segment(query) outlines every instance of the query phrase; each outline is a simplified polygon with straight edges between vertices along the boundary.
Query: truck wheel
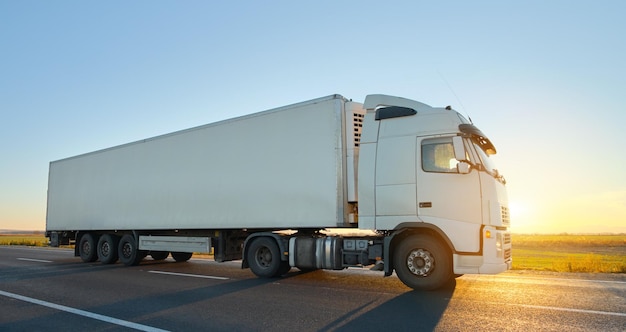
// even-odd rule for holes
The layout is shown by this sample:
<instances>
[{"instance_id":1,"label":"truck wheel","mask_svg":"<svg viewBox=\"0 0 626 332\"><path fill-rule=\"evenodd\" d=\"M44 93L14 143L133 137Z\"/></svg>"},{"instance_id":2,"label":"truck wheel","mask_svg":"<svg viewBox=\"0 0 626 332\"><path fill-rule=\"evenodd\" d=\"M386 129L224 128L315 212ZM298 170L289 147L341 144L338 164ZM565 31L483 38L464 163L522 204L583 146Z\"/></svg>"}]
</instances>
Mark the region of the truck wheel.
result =
<instances>
[{"instance_id":1,"label":"truck wheel","mask_svg":"<svg viewBox=\"0 0 626 332\"><path fill-rule=\"evenodd\" d=\"M416 290L433 290L441 287L448 283L453 277L451 262L451 257L446 246L442 245L441 242L427 235L419 234L402 239L395 249L394 256L394 267L399 278L404 284Z\"/></svg>"},{"instance_id":2,"label":"truck wheel","mask_svg":"<svg viewBox=\"0 0 626 332\"><path fill-rule=\"evenodd\" d=\"M267 237L260 237L251 242L247 252L247 260L251 270L257 277L268 278L279 276L282 274L286 273L284 265L281 271L281 264L280 251L277 244L274 239Z\"/></svg>"},{"instance_id":3,"label":"truck wheel","mask_svg":"<svg viewBox=\"0 0 626 332\"><path fill-rule=\"evenodd\" d=\"M118 249L119 237L109 234L105 234L100 237L98 242L97 249L98 258L102 264L111 264L115 263L118 259Z\"/></svg>"},{"instance_id":4,"label":"truck wheel","mask_svg":"<svg viewBox=\"0 0 626 332\"><path fill-rule=\"evenodd\" d=\"M180 252L172 252L171 254L175 261L178 262L185 262L189 260L192 256L193 255L192 253Z\"/></svg>"},{"instance_id":5,"label":"truck wheel","mask_svg":"<svg viewBox=\"0 0 626 332\"><path fill-rule=\"evenodd\" d=\"M79 254L83 262L92 262L96 261L98 257L97 255L96 242L93 235L91 233L87 233L82 235L79 244Z\"/></svg>"},{"instance_id":6,"label":"truck wheel","mask_svg":"<svg viewBox=\"0 0 626 332\"><path fill-rule=\"evenodd\" d=\"M137 244L134 237L129 234L125 234L119 242L118 249L119 259L124 265L129 266L134 266L139 264L141 260L145 257L142 252L139 251Z\"/></svg>"},{"instance_id":7,"label":"truck wheel","mask_svg":"<svg viewBox=\"0 0 626 332\"><path fill-rule=\"evenodd\" d=\"M277 274L277 276L281 276L288 273L291 269L291 266L290 266L288 261L281 261L281 265L279 270Z\"/></svg>"},{"instance_id":8,"label":"truck wheel","mask_svg":"<svg viewBox=\"0 0 626 332\"><path fill-rule=\"evenodd\" d=\"M169 255L170 253L167 251L150 251L150 255L154 260L158 261L166 259Z\"/></svg>"}]
</instances>

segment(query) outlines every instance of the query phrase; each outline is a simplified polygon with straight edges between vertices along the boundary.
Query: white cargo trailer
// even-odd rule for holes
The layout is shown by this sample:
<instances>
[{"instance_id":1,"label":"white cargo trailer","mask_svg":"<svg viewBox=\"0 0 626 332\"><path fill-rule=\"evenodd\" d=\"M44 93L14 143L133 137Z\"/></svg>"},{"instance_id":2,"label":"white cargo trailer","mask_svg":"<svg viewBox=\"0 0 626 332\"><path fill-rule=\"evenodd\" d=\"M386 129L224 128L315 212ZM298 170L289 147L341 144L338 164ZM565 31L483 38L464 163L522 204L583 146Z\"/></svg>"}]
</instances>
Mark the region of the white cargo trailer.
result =
<instances>
[{"instance_id":1,"label":"white cargo trailer","mask_svg":"<svg viewBox=\"0 0 626 332\"><path fill-rule=\"evenodd\" d=\"M415 289L439 288L457 273L498 273L511 267L508 209L503 179L488 157L496 151L486 136L451 108L436 108L408 99L382 95L369 95L364 104L349 101L338 94L326 97L185 130L49 163L47 233L53 246L75 243L75 254L87 262L98 260L106 264L115 263L118 259L127 265L136 265L147 255L164 260L170 253L176 261L187 261L193 252L213 252L217 261L243 259L243 265L262 278L284 275L293 266L303 270L334 269L375 264L389 276L395 270L404 283ZM348 228L370 231L369 235L354 236L328 235L324 229Z\"/></svg>"}]
</instances>

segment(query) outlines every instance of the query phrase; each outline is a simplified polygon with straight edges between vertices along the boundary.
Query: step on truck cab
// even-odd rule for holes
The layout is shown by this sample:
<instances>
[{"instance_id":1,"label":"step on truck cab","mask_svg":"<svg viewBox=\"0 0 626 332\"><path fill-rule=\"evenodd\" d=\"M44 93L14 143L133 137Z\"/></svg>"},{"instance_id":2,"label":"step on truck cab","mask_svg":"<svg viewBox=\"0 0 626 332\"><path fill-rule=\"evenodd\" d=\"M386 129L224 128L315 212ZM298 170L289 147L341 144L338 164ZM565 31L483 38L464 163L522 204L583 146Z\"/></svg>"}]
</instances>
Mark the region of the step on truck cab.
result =
<instances>
[{"instance_id":1,"label":"step on truck cab","mask_svg":"<svg viewBox=\"0 0 626 332\"><path fill-rule=\"evenodd\" d=\"M498 273L511 268L510 223L504 179L490 158L497 150L485 134L451 107L435 108L416 101L387 95L369 95L362 104L337 95L325 97L197 127L56 161L50 163L46 227L53 246L74 243L76 255L86 262L100 260L104 265L119 261L127 265L138 265L148 254L154 259L188 260L194 252L212 252L217 262L242 259L242 266L260 277L279 277L294 267L304 271L372 266L389 277L394 272L408 287L426 290L440 288L457 275L471 273Z\"/></svg>"}]
</instances>

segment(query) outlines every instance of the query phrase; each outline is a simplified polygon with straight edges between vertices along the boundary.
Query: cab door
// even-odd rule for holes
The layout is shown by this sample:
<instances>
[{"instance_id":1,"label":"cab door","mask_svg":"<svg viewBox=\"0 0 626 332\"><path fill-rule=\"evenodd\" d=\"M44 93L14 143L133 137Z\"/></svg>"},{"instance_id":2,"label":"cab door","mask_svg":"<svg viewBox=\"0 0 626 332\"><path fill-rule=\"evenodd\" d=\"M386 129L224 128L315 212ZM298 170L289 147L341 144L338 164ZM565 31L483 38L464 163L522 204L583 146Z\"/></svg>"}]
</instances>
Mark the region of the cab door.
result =
<instances>
[{"instance_id":1,"label":"cab door","mask_svg":"<svg viewBox=\"0 0 626 332\"><path fill-rule=\"evenodd\" d=\"M453 242L457 251L468 252L476 252L480 250L480 228L482 220L481 187L478 170L472 169L463 171L458 159L459 154L465 154L464 161L470 161L469 153L466 152L461 139L457 138L455 154L455 145L453 137L446 137L426 138L418 137L416 146L417 198L417 212L419 220L425 222L433 224L443 230Z\"/></svg>"}]
</instances>

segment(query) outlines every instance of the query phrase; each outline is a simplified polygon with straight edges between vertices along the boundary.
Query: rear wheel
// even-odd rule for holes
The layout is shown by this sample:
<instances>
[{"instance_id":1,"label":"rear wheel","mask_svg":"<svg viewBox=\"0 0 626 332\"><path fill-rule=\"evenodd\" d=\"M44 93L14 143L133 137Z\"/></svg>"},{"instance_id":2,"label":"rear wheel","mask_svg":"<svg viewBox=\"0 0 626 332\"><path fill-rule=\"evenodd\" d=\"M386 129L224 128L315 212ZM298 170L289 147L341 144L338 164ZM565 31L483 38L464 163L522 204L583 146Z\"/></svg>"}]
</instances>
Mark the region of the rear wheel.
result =
<instances>
[{"instance_id":1,"label":"rear wheel","mask_svg":"<svg viewBox=\"0 0 626 332\"><path fill-rule=\"evenodd\" d=\"M277 274L277 276L281 276L288 273L291 269L291 266L290 266L288 261L281 261L281 265L279 270Z\"/></svg>"},{"instance_id":2,"label":"rear wheel","mask_svg":"<svg viewBox=\"0 0 626 332\"><path fill-rule=\"evenodd\" d=\"M192 256L193 255L192 253L180 252L172 252L171 254L175 261L178 262L185 262L189 260Z\"/></svg>"},{"instance_id":3,"label":"rear wheel","mask_svg":"<svg viewBox=\"0 0 626 332\"><path fill-rule=\"evenodd\" d=\"M79 244L79 254L83 262L95 262L98 258L96 241L93 234L87 233L82 235Z\"/></svg>"},{"instance_id":4,"label":"rear wheel","mask_svg":"<svg viewBox=\"0 0 626 332\"><path fill-rule=\"evenodd\" d=\"M143 253L139 251L137 244L134 237L134 236L127 234L121 238L118 247L119 260L125 265L130 266L134 266L139 264L141 260L145 257Z\"/></svg>"},{"instance_id":5,"label":"rear wheel","mask_svg":"<svg viewBox=\"0 0 626 332\"><path fill-rule=\"evenodd\" d=\"M169 252L167 251L150 251L150 255L153 259L158 261L166 259L169 255Z\"/></svg>"},{"instance_id":6,"label":"rear wheel","mask_svg":"<svg viewBox=\"0 0 626 332\"><path fill-rule=\"evenodd\" d=\"M111 264L115 263L118 259L118 249L119 237L109 234L105 234L100 237L98 242L97 249L98 258L102 264Z\"/></svg>"},{"instance_id":7,"label":"rear wheel","mask_svg":"<svg viewBox=\"0 0 626 332\"><path fill-rule=\"evenodd\" d=\"M280 255L280 251L276 242L274 239L267 237L261 237L252 241L247 252L247 260L251 270L256 276L266 278L279 276L287 272L285 265L282 264Z\"/></svg>"},{"instance_id":8,"label":"rear wheel","mask_svg":"<svg viewBox=\"0 0 626 332\"><path fill-rule=\"evenodd\" d=\"M448 248L439 241L430 236L423 234L419 234L402 239L395 249L394 256L394 267L399 278L405 285L417 290L432 290L443 287L453 278L451 258Z\"/></svg>"}]
</instances>

